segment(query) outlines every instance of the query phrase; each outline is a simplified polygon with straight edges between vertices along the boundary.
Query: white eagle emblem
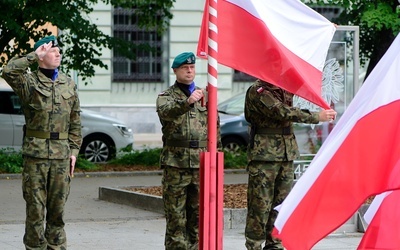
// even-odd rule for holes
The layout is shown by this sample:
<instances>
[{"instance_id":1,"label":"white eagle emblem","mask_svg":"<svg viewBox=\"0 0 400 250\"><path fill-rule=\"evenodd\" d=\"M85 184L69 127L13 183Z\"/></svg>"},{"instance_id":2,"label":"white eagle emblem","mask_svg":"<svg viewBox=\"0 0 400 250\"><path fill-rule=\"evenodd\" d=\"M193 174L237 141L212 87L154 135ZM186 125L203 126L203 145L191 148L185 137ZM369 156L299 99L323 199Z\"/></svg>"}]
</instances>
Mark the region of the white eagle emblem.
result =
<instances>
[{"instance_id":1,"label":"white eagle emblem","mask_svg":"<svg viewBox=\"0 0 400 250\"><path fill-rule=\"evenodd\" d=\"M333 103L337 103L340 99L340 94L344 89L344 78L343 71L335 57L331 59L328 59L325 63L323 70L322 89L321 87L322 98L329 104ZM300 97L295 95L293 98L293 106L298 107L302 109L307 109L313 112L318 112L320 109L320 107Z\"/></svg>"}]
</instances>

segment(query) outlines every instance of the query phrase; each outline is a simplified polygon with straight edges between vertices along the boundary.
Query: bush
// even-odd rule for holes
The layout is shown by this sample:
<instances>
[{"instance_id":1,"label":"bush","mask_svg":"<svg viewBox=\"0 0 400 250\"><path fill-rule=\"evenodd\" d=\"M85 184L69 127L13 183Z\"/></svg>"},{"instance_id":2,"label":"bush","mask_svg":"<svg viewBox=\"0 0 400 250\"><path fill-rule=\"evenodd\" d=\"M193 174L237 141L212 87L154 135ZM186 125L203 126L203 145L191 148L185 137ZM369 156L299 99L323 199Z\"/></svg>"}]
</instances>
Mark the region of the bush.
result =
<instances>
[{"instance_id":1,"label":"bush","mask_svg":"<svg viewBox=\"0 0 400 250\"><path fill-rule=\"evenodd\" d=\"M224 151L224 168L227 169L241 169L246 167L247 165L247 156L246 151L242 150L241 150L234 153L229 151Z\"/></svg>"},{"instance_id":2,"label":"bush","mask_svg":"<svg viewBox=\"0 0 400 250\"><path fill-rule=\"evenodd\" d=\"M141 166L158 166L162 148L155 148L151 149L149 148L142 150L136 150L122 153L115 159L111 160L108 164L113 165L121 165L130 166L134 165ZM0 149L0 173L22 173L22 153L11 148ZM232 152L224 151L224 169L237 169L244 168L247 164L246 151L241 151L233 153ZM76 165L76 169L79 169L87 171L91 171L99 169L99 166L79 156Z\"/></svg>"},{"instance_id":3,"label":"bush","mask_svg":"<svg viewBox=\"0 0 400 250\"><path fill-rule=\"evenodd\" d=\"M86 170L94 170L98 169L98 166L95 164L91 162L80 156L78 156L77 161L75 166L77 169Z\"/></svg>"},{"instance_id":4,"label":"bush","mask_svg":"<svg viewBox=\"0 0 400 250\"><path fill-rule=\"evenodd\" d=\"M152 148L154 149L147 148L149 149L139 150L134 150L128 153L124 153L119 157L110 161L109 164L116 165L131 165L152 166L158 166L159 164L159 160L162 148Z\"/></svg>"},{"instance_id":5,"label":"bush","mask_svg":"<svg viewBox=\"0 0 400 250\"><path fill-rule=\"evenodd\" d=\"M0 149L0 172L3 173L21 173L22 171L22 155L19 150L18 152L12 148L7 148L3 149Z\"/></svg>"},{"instance_id":6,"label":"bush","mask_svg":"<svg viewBox=\"0 0 400 250\"><path fill-rule=\"evenodd\" d=\"M0 173L21 173L23 168L23 160L22 153L21 151L17 151L12 148L7 148L3 149L0 149ZM76 167L77 169L88 170L95 170L98 166L91 162L90 162L83 158L79 157L78 158L76 163Z\"/></svg>"},{"instance_id":7,"label":"bush","mask_svg":"<svg viewBox=\"0 0 400 250\"><path fill-rule=\"evenodd\" d=\"M142 150L135 150L129 153L124 153L119 157L115 159L110 161L109 164L114 165L130 165L153 166L159 166L159 159L161 152L162 148L158 148L148 149L150 148ZM247 165L247 156L245 151L239 151L234 153L228 151L224 151L224 168L234 169L238 169L243 168Z\"/></svg>"}]
</instances>

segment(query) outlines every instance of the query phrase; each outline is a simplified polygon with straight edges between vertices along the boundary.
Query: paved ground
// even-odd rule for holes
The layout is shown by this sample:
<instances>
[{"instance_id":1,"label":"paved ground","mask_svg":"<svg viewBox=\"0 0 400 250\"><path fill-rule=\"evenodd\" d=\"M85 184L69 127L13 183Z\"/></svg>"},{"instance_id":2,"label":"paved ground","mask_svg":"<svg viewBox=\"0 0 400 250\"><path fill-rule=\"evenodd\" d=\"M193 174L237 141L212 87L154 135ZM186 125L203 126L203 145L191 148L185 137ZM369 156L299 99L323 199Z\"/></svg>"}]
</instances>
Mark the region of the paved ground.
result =
<instances>
[{"instance_id":1,"label":"paved ground","mask_svg":"<svg viewBox=\"0 0 400 250\"><path fill-rule=\"evenodd\" d=\"M69 249L76 250L86 250L90 249L105 250L122 250L129 249L146 250L163 249L163 245L165 222L164 218L160 214L147 211L128 206L106 202L98 199L98 189L102 186L108 187L131 186L152 186L160 184L161 175L142 175L124 176L99 174L99 175L92 174L88 176L78 175L73 179L70 196L66 208L66 227ZM12 175L8 178L0 175L0 198L1 202L0 213L0 249L7 250L24 249L22 239L24 231L25 206L21 190L21 181L18 175ZM313 249L317 250L330 249L340 250L345 249L356 249L363 234L338 234L328 236L316 245ZM244 249L244 242L243 229L224 230L224 249L229 250ZM225 174L225 183L245 183L247 179L247 174Z\"/></svg>"}]
</instances>

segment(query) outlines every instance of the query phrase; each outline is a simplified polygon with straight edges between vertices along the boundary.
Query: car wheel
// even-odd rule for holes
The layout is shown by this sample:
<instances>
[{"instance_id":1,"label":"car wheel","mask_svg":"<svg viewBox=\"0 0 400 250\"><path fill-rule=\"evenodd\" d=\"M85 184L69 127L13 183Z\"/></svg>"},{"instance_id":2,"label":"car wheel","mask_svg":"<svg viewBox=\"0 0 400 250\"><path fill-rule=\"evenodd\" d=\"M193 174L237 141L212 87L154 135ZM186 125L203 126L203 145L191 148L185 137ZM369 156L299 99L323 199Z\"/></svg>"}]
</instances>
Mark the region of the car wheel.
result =
<instances>
[{"instance_id":1,"label":"car wheel","mask_svg":"<svg viewBox=\"0 0 400 250\"><path fill-rule=\"evenodd\" d=\"M91 162L97 163L106 162L113 158L114 157L116 152L114 144L111 139L103 135L95 135L93 136L89 136L85 138L84 139L81 148L80 154L84 156L85 159Z\"/></svg>"},{"instance_id":2,"label":"car wheel","mask_svg":"<svg viewBox=\"0 0 400 250\"><path fill-rule=\"evenodd\" d=\"M237 137L225 137L223 138L222 139L222 144L224 149L229 152L236 153L243 149L246 146L244 141L241 139Z\"/></svg>"}]
</instances>

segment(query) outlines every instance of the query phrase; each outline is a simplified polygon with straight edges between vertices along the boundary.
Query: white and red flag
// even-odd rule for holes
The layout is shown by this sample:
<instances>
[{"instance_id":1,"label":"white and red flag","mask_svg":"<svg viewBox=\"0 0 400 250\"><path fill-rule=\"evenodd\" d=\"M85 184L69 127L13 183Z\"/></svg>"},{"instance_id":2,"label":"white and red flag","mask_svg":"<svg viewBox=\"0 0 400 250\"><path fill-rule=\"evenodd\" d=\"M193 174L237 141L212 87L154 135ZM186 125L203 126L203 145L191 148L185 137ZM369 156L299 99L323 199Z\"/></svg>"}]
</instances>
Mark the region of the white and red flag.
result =
<instances>
[{"instance_id":1,"label":"white and red flag","mask_svg":"<svg viewBox=\"0 0 400 250\"><path fill-rule=\"evenodd\" d=\"M275 223L275 235L282 240L285 247L290 250L294 249L299 250L311 249L317 242L347 221L358 209L369 196L400 188L400 44L399 35L368 77L318 152L305 173L299 180L282 204L279 214Z\"/></svg>"},{"instance_id":2,"label":"white and red flag","mask_svg":"<svg viewBox=\"0 0 400 250\"><path fill-rule=\"evenodd\" d=\"M324 108L330 108L321 96L322 71L329 47L331 41L335 31L334 25L322 16L298 0L217 0L218 22L216 27L211 24L211 29L217 30L218 36L218 45L212 44L212 47L218 48L218 63L235 69L271 83L308 100ZM206 1L206 7L204 12L197 53L201 57L205 57L208 53L208 43L214 42L208 40L209 23L208 18L208 5Z\"/></svg>"},{"instance_id":3,"label":"white and red flag","mask_svg":"<svg viewBox=\"0 0 400 250\"><path fill-rule=\"evenodd\" d=\"M400 239L399 235L400 223L400 189L399 190L386 192L375 197L364 217L367 223L369 224L365 233L357 249L362 250L379 249L396 250L400 249Z\"/></svg>"}]
</instances>

